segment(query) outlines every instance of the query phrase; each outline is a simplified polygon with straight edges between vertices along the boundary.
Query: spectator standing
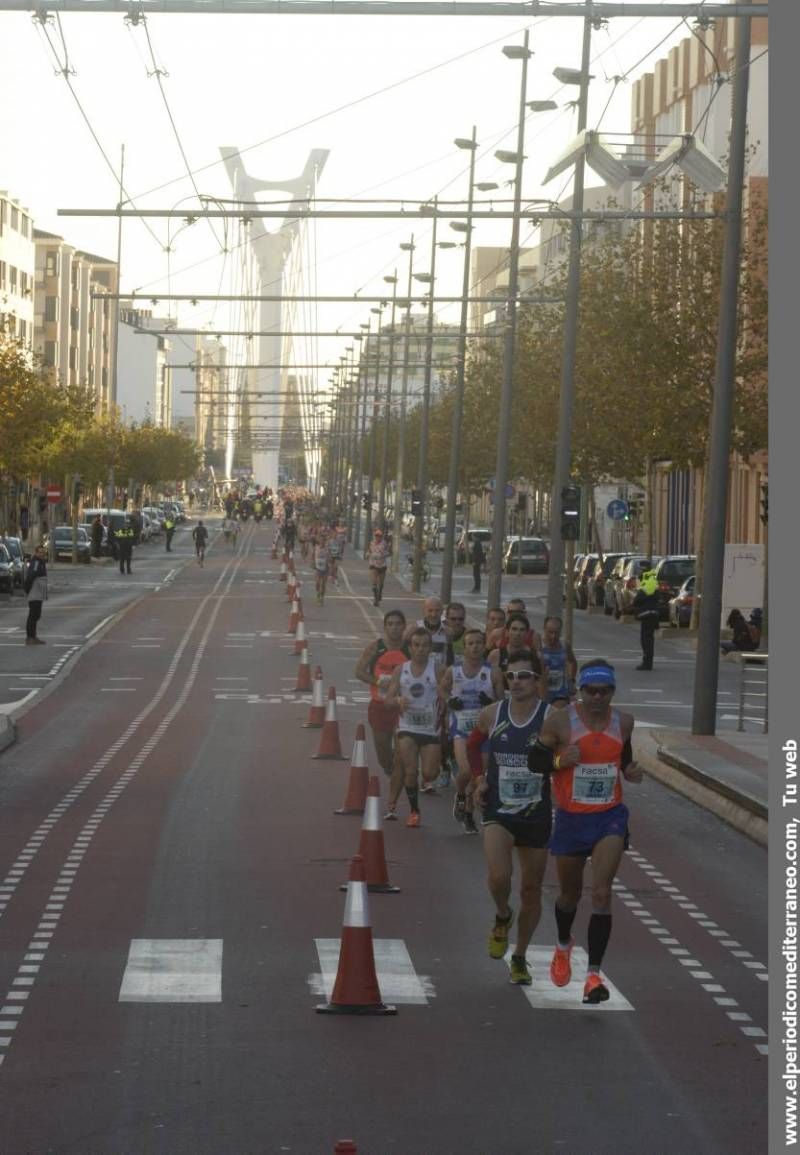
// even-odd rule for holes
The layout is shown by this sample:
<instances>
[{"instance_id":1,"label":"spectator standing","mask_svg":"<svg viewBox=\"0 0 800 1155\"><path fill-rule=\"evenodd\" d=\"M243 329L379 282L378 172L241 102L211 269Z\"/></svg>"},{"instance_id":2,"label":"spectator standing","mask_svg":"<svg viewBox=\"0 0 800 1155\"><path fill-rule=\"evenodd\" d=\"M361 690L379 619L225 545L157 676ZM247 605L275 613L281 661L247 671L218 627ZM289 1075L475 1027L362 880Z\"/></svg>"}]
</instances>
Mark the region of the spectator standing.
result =
<instances>
[{"instance_id":1,"label":"spectator standing","mask_svg":"<svg viewBox=\"0 0 800 1155\"><path fill-rule=\"evenodd\" d=\"M36 547L34 555L29 564L24 586L28 604L28 616L26 624L26 645L45 644L37 635L37 625L41 616L43 600L48 600L46 554L44 547L40 545Z\"/></svg>"},{"instance_id":2,"label":"spectator standing","mask_svg":"<svg viewBox=\"0 0 800 1155\"><path fill-rule=\"evenodd\" d=\"M104 529L100 515L96 515L92 521L91 530L92 556L99 559L101 552Z\"/></svg>"},{"instance_id":3,"label":"spectator standing","mask_svg":"<svg viewBox=\"0 0 800 1155\"><path fill-rule=\"evenodd\" d=\"M481 589L481 577L482 569L485 559L485 551L481 539L477 537L473 540L472 551L473 583L472 593L480 593Z\"/></svg>"}]
</instances>

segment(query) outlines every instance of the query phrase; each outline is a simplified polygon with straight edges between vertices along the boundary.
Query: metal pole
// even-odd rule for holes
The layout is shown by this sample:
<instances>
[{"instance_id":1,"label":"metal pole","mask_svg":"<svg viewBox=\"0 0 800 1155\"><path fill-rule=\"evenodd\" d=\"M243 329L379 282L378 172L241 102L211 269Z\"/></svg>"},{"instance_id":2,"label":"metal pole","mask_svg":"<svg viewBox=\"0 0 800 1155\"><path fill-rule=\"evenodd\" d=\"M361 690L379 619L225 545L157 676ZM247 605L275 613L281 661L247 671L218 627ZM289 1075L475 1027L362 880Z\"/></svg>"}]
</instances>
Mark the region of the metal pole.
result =
<instances>
[{"instance_id":1,"label":"metal pole","mask_svg":"<svg viewBox=\"0 0 800 1155\"><path fill-rule=\"evenodd\" d=\"M574 381L577 341L582 232L582 222L578 216L571 221L569 259L562 356L559 407L559 419L551 504L551 547L547 595L547 614L558 615L561 604L561 585L564 574L564 543L561 536L562 487L570 482L572 418L574 403ZM578 104L578 133L586 128L588 101L591 33L592 29L591 17L584 17L580 88ZM585 162L582 154L575 163L573 186L572 211L579 215L583 211ZM590 6L590 0L586 0L587 10ZM568 583L571 575L567 573L566 578Z\"/></svg>"},{"instance_id":2,"label":"metal pole","mask_svg":"<svg viewBox=\"0 0 800 1155\"><path fill-rule=\"evenodd\" d=\"M704 541L704 574L702 611L700 616L695 674L692 726L693 734L715 734L723 570L733 398L735 388L738 288L741 242L743 185L745 173L751 22L741 17L738 22L733 80L729 167L726 198L726 229L722 265L715 380L713 393L707 490L705 500L716 515L709 518Z\"/></svg>"},{"instance_id":3,"label":"metal pole","mask_svg":"<svg viewBox=\"0 0 800 1155\"><path fill-rule=\"evenodd\" d=\"M437 218L434 214L432 226L431 263L429 278L429 290L425 365L417 479L417 487L420 493L422 509L415 519L414 536L414 557L412 589L420 593L422 569L422 555L428 479L428 465L427 461L432 363L436 250ZM438 198L434 198L434 213L435 213Z\"/></svg>"},{"instance_id":4,"label":"metal pole","mask_svg":"<svg viewBox=\"0 0 800 1155\"><path fill-rule=\"evenodd\" d=\"M369 543L372 536L372 486L375 462L376 440L376 429L379 400L380 356L382 325L382 307L374 311L378 313L378 323L376 347L375 378L373 396L372 417L370 425L370 437L368 461L368 500L366 512L365 537L365 548Z\"/></svg>"},{"instance_id":5,"label":"metal pole","mask_svg":"<svg viewBox=\"0 0 800 1155\"><path fill-rule=\"evenodd\" d=\"M351 542L353 534L353 522L355 502L356 454L358 435L358 377L354 375L354 360L352 360L350 370L350 406L348 430L349 474L347 497L347 511L346 520L347 540ZM354 350L350 351L354 358Z\"/></svg>"},{"instance_id":6,"label":"metal pole","mask_svg":"<svg viewBox=\"0 0 800 1155\"><path fill-rule=\"evenodd\" d=\"M398 438L396 490L394 528L394 540L391 564L392 571L396 573L399 567L402 520L402 506L404 479L405 449L405 426L407 399L410 340L411 301L413 268L414 239L412 235L407 245L409 256L407 305L404 326L404 344Z\"/></svg>"},{"instance_id":7,"label":"metal pole","mask_svg":"<svg viewBox=\"0 0 800 1155\"><path fill-rule=\"evenodd\" d=\"M513 394L513 376L517 310L521 190L525 128L525 105L527 78L529 34L526 30L524 37L517 140L514 203L509 261L509 279L504 349L503 373L498 430L490 567L487 605L492 606L501 605L502 563L506 510L505 488L508 479L509 448Z\"/></svg>"},{"instance_id":8,"label":"metal pole","mask_svg":"<svg viewBox=\"0 0 800 1155\"><path fill-rule=\"evenodd\" d=\"M355 525L353 540L354 551L359 551L361 543L361 493L363 482L363 445L365 433L366 409L366 388L362 391L362 385L364 370L364 343L363 340L360 351L357 381L356 406L356 463L355 486L358 492L354 511ZM359 427L359 407L361 407L360 430ZM367 332L365 339L369 340Z\"/></svg>"},{"instance_id":9,"label":"metal pole","mask_svg":"<svg viewBox=\"0 0 800 1155\"><path fill-rule=\"evenodd\" d=\"M463 419L469 290L475 162L477 148L476 127L473 126L471 139L467 217L467 230L465 236L465 246L457 369L451 430L451 447L448 480L445 540L440 595L443 604L448 605L451 600L455 545L456 508L461 452L461 432Z\"/></svg>"},{"instance_id":10,"label":"metal pole","mask_svg":"<svg viewBox=\"0 0 800 1155\"><path fill-rule=\"evenodd\" d=\"M391 414L393 371L393 357L395 333L395 321L397 278L397 271L395 268L392 280L392 295L387 378L382 456L379 486L379 499L378 522L381 528L386 530L385 519L386 489L388 474L388 457Z\"/></svg>"}]
</instances>

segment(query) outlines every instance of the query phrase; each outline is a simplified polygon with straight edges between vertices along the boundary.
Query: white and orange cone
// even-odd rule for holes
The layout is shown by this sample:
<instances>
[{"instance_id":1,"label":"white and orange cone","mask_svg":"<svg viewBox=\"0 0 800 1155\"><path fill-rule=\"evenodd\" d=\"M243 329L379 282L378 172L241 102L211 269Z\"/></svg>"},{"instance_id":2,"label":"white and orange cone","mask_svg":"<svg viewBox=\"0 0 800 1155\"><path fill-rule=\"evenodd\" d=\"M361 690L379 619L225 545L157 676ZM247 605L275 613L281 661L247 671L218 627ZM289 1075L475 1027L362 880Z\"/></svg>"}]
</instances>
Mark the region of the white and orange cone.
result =
<instances>
[{"instance_id":1,"label":"white and orange cone","mask_svg":"<svg viewBox=\"0 0 800 1155\"><path fill-rule=\"evenodd\" d=\"M357 1155L357 1147L355 1141L348 1139L335 1142L334 1155Z\"/></svg>"},{"instance_id":2,"label":"white and orange cone","mask_svg":"<svg viewBox=\"0 0 800 1155\"><path fill-rule=\"evenodd\" d=\"M294 655L300 654L307 644L307 638L304 618L301 614L298 619L295 635L295 640Z\"/></svg>"},{"instance_id":3,"label":"white and orange cone","mask_svg":"<svg viewBox=\"0 0 800 1155\"><path fill-rule=\"evenodd\" d=\"M331 1014L392 1015L397 1013L396 1008L383 1003L378 982L375 966L367 887L363 859L357 854L351 861L338 965L336 978L329 1002L316 1007L317 1012Z\"/></svg>"},{"instance_id":4,"label":"white and orange cone","mask_svg":"<svg viewBox=\"0 0 800 1155\"><path fill-rule=\"evenodd\" d=\"M287 569L285 560L281 561L281 566L279 578L280 581L287 581Z\"/></svg>"},{"instance_id":5,"label":"white and orange cone","mask_svg":"<svg viewBox=\"0 0 800 1155\"><path fill-rule=\"evenodd\" d=\"M377 776L370 776L368 782L368 790L361 831L359 849L358 853L364 860L365 877L369 891L376 893L399 893L400 888L390 885L385 855L384 838L380 810L380 784Z\"/></svg>"},{"instance_id":6,"label":"white and orange cone","mask_svg":"<svg viewBox=\"0 0 800 1155\"><path fill-rule=\"evenodd\" d=\"M295 634L297 627L299 616L299 603L296 595L293 599L291 612L289 618L287 629L287 633L291 634Z\"/></svg>"},{"instance_id":7,"label":"white and orange cone","mask_svg":"<svg viewBox=\"0 0 800 1155\"><path fill-rule=\"evenodd\" d=\"M320 743L317 753L311 757L315 759L344 760L341 748L338 722L336 714L336 687L330 686L328 693L328 699L325 716L320 739Z\"/></svg>"},{"instance_id":8,"label":"white and orange cone","mask_svg":"<svg viewBox=\"0 0 800 1155\"><path fill-rule=\"evenodd\" d=\"M306 646L301 653L298 669L297 680L294 689L295 692L307 692L312 690L312 685L310 669L309 653Z\"/></svg>"},{"instance_id":9,"label":"white and orange cone","mask_svg":"<svg viewBox=\"0 0 800 1155\"><path fill-rule=\"evenodd\" d=\"M312 700L307 722L304 724L305 728L323 728L326 713L324 699L323 677L321 667L317 666L314 674L312 686Z\"/></svg>"},{"instance_id":10,"label":"white and orange cone","mask_svg":"<svg viewBox=\"0 0 800 1155\"><path fill-rule=\"evenodd\" d=\"M363 724L358 724L351 760L349 781L345 799L342 807L333 812L338 815L363 815L366 807L369 781L369 773L366 756L366 747L365 728Z\"/></svg>"}]
</instances>

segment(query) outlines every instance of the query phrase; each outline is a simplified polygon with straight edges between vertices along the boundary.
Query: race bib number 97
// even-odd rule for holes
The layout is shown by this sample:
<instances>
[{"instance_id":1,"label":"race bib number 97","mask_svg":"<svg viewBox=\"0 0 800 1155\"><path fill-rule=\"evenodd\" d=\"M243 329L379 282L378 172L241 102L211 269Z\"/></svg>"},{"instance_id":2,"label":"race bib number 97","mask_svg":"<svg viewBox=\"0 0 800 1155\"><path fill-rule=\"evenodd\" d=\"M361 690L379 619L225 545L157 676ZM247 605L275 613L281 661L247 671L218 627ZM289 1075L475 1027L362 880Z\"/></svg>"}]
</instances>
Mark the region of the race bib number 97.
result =
<instances>
[{"instance_id":1,"label":"race bib number 97","mask_svg":"<svg viewBox=\"0 0 800 1155\"><path fill-rule=\"evenodd\" d=\"M616 763L596 764L584 764L580 763L574 766L572 796L572 800L587 805L605 805L613 800L615 787L618 779L618 768Z\"/></svg>"},{"instance_id":2,"label":"race bib number 97","mask_svg":"<svg viewBox=\"0 0 800 1155\"><path fill-rule=\"evenodd\" d=\"M534 773L523 767L500 766L498 776L499 797L501 808L512 810L521 809L537 803L542 799L542 775Z\"/></svg>"}]
</instances>

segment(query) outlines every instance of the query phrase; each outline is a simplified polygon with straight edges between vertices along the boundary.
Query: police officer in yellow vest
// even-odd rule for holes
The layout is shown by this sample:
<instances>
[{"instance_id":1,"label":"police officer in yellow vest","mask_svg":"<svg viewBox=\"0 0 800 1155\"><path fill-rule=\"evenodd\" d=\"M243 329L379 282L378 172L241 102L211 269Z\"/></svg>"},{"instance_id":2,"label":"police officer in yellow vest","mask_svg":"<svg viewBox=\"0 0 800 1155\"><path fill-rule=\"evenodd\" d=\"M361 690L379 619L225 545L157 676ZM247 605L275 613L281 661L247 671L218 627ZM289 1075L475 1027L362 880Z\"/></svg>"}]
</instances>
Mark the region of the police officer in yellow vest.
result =
<instances>
[{"instance_id":1,"label":"police officer in yellow vest","mask_svg":"<svg viewBox=\"0 0 800 1155\"><path fill-rule=\"evenodd\" d=\"M124 524L115 531L115 535L119 556L120 574L131 573L131 563L135 534L135 530L127 519Z\"/></svg>"},{"instance_id":2,"label":"police officer in yellow vest","mask_svg":"<svg viewBox=\"0 0 800 1155\"><path fill-rule=\"evenodd\" d=\"M166 551L171 553L171 544L175 531L175 519L169 514L165 519L164 524L166 544Z\"/></svg>"},{"instance_id":3,"label":"police officer in yellow vest","mask_svg":"<svg viewBox=\"0 0 800 1155\"><path fill-rule=\"evenodd\" d=\"M654 654L654 636L659 624L660 615L659 611L658 584L656 579L655 570L646 570L641 576L638 589L633 600L633 609L640 624L640 635L642 650L642 663L635 668L638 670L652 670Z\"/></svg>"}]
</instances>

